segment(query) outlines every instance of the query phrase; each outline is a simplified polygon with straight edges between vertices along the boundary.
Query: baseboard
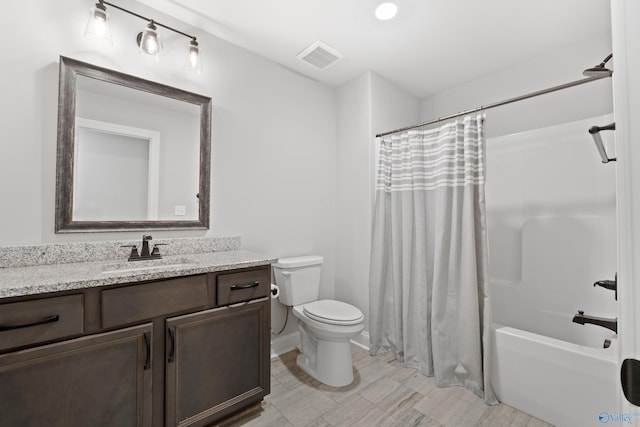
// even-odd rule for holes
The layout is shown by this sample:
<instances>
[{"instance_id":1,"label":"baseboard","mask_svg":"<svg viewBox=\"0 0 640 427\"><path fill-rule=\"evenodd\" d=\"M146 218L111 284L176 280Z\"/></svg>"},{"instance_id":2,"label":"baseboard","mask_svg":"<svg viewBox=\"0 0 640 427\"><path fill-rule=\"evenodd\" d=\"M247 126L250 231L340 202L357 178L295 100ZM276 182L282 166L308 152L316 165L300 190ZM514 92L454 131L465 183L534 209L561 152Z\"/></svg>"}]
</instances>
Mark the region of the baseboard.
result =
<instances>
[{"instance_id":1,"label":"baseboard","mask_svg":"<svg viewBox=\"0 0 640 427\"><path fill-rule=\"evenodd\" d=\"M271 358L273 358L293 350L300 345L300 341L299 332L295 331L286 335L272 337L271 342ZM367 331L363 331L356 337L350 340L354 345L357 345L369 351L369 334Z\"/></svg>"},{"instance_id":2,"label":"baseboard","mask_svg":"<svg viewBox=\"0 0 640 427\"><path fill-rule=\"evenodd\" d=\"M299 331L295 331L288 334L280 336L272 336L271 343L271 358L275 357L293 350L300 345Z\"/></svg>"},{"instance_id":3,"label":"baseboard","mask_svg":"<svg viewBox=\"0 0 640 427\"><path fill-rule=\"evenodd\" d=\"M370 343L368 331L362 331L359 335L352 339L351 340L352 343L361 347L367 350L369 350L369 343Z\"/></svg>"}]
</instances>

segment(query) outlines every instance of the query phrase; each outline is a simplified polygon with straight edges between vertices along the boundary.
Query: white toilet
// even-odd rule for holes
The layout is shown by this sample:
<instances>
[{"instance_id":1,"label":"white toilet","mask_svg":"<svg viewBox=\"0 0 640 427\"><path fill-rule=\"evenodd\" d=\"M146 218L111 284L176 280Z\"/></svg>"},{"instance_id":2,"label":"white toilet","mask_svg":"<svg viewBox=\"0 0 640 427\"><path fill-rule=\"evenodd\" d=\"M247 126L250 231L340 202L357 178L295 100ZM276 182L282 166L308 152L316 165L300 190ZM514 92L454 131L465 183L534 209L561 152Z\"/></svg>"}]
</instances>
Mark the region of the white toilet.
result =
<instances>
[{"instance_id":1,"label":"white toilet","mask_svg":"<svg viewBox=\"0 0 640 427\"><path fill-rule=\"evenodd\" d=\"M322 256L302 256L298 257L280 259L272 265L276 283L280 289L280 302L292 308L293 313L298 319L298 327L301 337L301 353L297 358L297 365L311 376L325 384L338 387L350 384L353 380L352 360L350 339L358 335L364 328L364 316L359 309L346 303L333 300L318 300L321 268L323 260Z\"/></svg>"}]
</instances>

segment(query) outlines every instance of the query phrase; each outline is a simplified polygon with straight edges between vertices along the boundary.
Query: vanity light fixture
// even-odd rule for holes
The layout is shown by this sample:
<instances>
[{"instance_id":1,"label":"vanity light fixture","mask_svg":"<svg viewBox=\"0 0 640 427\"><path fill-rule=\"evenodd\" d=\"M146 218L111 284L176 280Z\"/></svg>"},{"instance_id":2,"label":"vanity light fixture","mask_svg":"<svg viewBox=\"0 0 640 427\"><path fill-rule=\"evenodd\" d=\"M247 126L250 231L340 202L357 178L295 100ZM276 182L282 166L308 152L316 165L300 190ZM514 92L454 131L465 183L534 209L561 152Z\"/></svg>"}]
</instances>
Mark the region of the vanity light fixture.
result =
<instances>
[{"instance_id":1,"label":"vanity light fixture","mask_svg":"<svg viewBox=\"0 0 640 427\"><path fill-rule=\"evenodd\" d=\"M92 9L91 7L89 21L86 28L85 35L98 37L112 44L111 34L109 24L109 15L107 11L106 5L122 11L148 22L146 28L141 32L137 34L136 40L141 53L152 55L158 58L162 50L162 41L157 27L161 27L191 39L188 47L187 56L185 63L185 69L193 70L199 73L201 69L201 61L199 47L195 37L146 17L104 0L99 0Z\"/></svg>"}]
</instances>

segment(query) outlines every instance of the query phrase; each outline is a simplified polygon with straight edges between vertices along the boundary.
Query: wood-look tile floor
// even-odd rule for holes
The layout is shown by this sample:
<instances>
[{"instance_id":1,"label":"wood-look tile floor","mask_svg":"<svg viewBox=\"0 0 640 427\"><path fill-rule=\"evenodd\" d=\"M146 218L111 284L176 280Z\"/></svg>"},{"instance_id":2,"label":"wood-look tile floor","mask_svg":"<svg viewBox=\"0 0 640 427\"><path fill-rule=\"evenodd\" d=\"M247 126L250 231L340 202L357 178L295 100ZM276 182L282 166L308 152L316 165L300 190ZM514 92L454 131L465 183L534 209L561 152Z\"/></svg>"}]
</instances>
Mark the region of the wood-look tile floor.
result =
<instances>
[{"instance_id":1,"label":"wood-look tile floor","mask_svg":"<svg viewBox=\"0 0 640 427\"><path fill-rule=\"evenodd\" d=\"M472 392L460 387L437 388L432 377L424 376L414 369L406 368L388 355L370 356L367 350L352 345L355 380L351 385L339 388L327 386L312 378L297 367L295 360L298 353L294 350L271 360L271 393L259 409L223 423L220 427L277 427L298 426L317 427L340 426L350 427L363 426L451 426L468 427L472 426L495 427L553 427L548 424L525 413L503 404L488 407Z\"/></svg>"}]
</instances>

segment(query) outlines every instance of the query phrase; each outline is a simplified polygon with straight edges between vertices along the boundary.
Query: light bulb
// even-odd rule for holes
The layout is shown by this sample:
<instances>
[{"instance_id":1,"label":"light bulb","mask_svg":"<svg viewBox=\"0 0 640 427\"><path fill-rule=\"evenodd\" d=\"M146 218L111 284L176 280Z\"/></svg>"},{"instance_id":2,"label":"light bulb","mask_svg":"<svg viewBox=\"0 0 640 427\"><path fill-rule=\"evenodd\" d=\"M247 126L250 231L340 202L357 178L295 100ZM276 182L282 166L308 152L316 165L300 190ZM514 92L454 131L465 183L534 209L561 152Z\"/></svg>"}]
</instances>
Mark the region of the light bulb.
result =
<instances>
[{"instance_id":1,"label":"light bulb","mask_svg":"<svg viewBox=\"0 0 640 427\"><path fill-rule=\"evenodd\" d=\"M95 6L91 8L85 31L85 36L90 37L94 37L110 45L113 44L109 21L110 15L106 12L106 8L103 3L100 2L95 4Z\"/></svg>"},{"instance_id":2,"label":"light bulb","mask_svg":"<svg viewBox=\"0 0 640 427\"><path fill-rule=\"evenodd\" d=\"M143 32L139 33L137 37L137 41L139 46L140 52L158 57L162 49L162 44L159 33L157 32L157 28L152 20L148 25Z\"/></svg>"},{"instance_id":3,"label":"light bulb","mask_svg":"<svg viewBox=\"0 0 640 427\"><path fill-rule=\"evenodd\" d=\"M187 57L184 66L185 70L198 72L198 75L201 71L201 60L199 48L198 43L195 38L189 42Z\"/></svg>"}]
</instances>

